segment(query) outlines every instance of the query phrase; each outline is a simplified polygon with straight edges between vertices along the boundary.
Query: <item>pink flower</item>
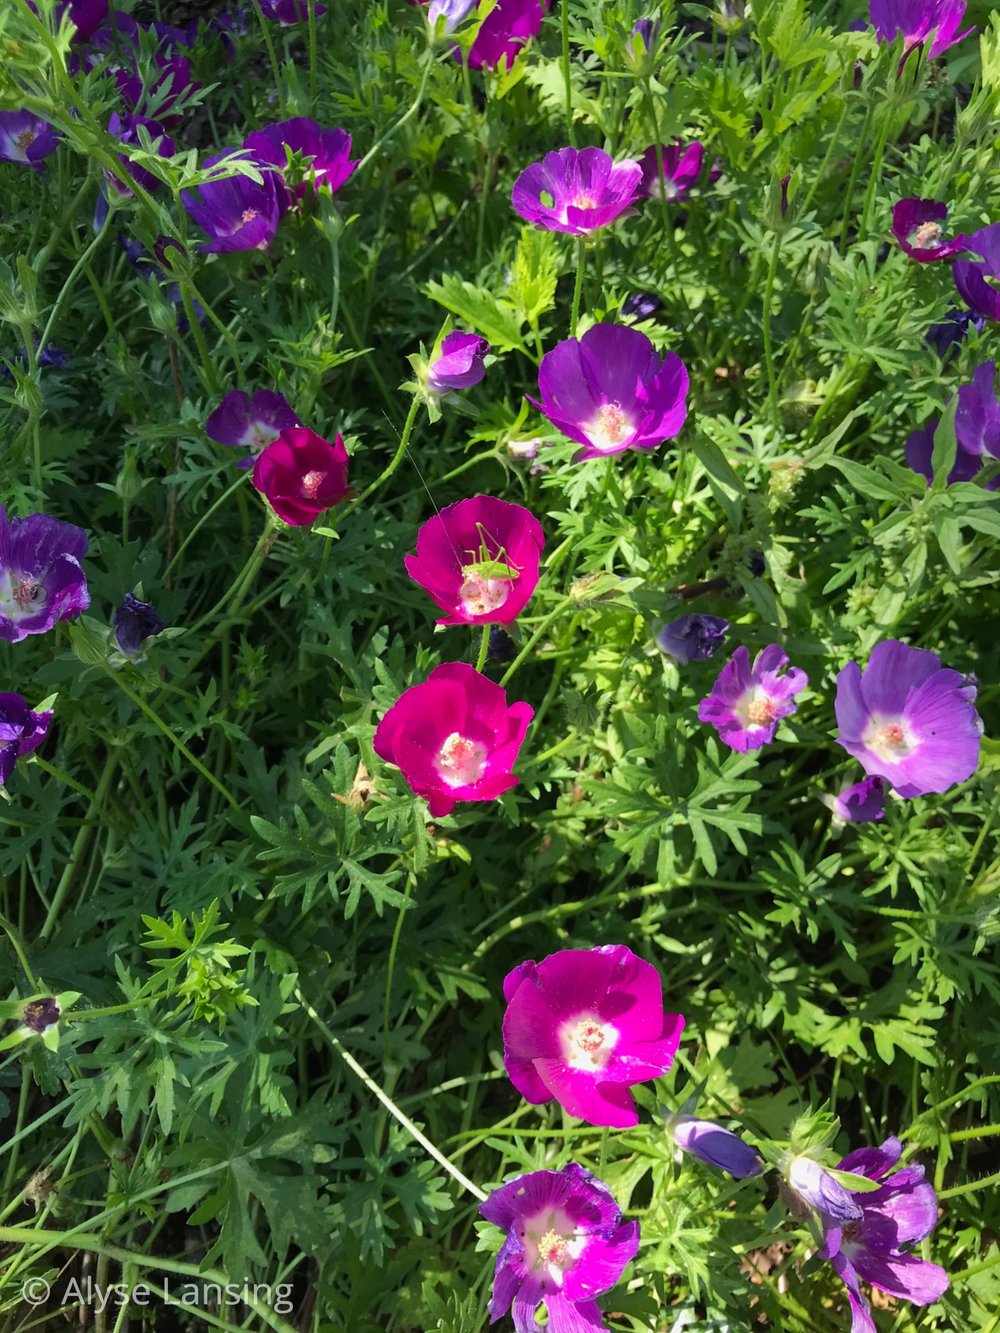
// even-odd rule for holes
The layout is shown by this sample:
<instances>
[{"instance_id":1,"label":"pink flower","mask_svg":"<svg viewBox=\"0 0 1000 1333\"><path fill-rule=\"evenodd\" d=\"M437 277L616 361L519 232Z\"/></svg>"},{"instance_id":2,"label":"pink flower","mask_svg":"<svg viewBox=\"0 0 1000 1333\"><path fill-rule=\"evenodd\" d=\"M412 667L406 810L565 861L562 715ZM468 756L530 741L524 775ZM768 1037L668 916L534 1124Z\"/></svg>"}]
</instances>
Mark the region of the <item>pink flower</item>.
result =
<instances>
[{"instance_id":1,"label":"pink flower","mask_svg":"<svg viewBox=\"0 0 1000 1333\"><path fill-rule=\"evenodd\" d=\"M347 484L348 456L341 435L332 443L305 427L288 427L257 457L252 476L253 485L265 498L278 516L290 525L307 525L332 506L342 501L350 492Z\"/></svg>"},{"instance_id":2,"label":"pink flower","mask_svg":"<svg viewBox=\"0 0 1000 1333\"><path fill-rule=\"evenodd\" d=\"M396 764L415 793L427 800L432 818L449 815L456 801L486 801L495 799L519 782L511 771L535 711L525 702L508 705L505 690L467 664L458 662L437 666L425 682L407 689L380 721L373 740L374 751L385 761Z\"/></svg>"},{"instance_id":3,"label":"pink flower","mask_svg":"<svg viewBox=\"0 0 1000 1333\"><path fill-rule=\"evenodd\" d=\"M503 991L508 1004L503 1023L505 1063L510 1080L529 1102L537 1104L556 1099L568 1113L598 1126L629 1127L639 1122L629 1085L659 1077L671 1067L684 1025L684 1016L664 1012L660 977L656 969L622 945L608 945L586 950L562 950L538 962L526 961L506 976Z\"/></svg>"},{"instance_id":4,"label":"pink flower","mask_svg":"<svg viewBox=\"0 0 1000 1333\"><path fill-rule=\"evenodd\" d=\"M540 557L545 541L540 524L526 508L493 497L477 496L449 505L418 530L416 555L404 557L406 571L446 614L438 624L508 624L515 620L528 602L538 582Z\"/></svg>"}]
</instances>

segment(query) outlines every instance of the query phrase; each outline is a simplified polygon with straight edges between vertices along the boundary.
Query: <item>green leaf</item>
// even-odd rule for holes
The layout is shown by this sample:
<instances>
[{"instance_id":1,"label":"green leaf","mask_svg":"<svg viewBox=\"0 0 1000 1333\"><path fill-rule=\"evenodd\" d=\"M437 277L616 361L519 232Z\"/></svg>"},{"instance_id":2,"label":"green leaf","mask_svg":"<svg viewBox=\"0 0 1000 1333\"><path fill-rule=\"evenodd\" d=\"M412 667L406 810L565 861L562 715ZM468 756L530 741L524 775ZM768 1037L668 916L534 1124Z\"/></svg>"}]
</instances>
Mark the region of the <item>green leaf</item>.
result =
<instances>
[{"instance_id":1,"label":"green leaf","mask_svg":"<svg viewBox=\"0 0 1000 1333\"><path fill-rule=\"evenodd\" d=\"M463 320L489 341L493 351L528 351L521 332L523 322L510 305L497 299L487 290L461 279L456 274L445 274L440 282L430 282L424 290L426 295Z\"/></svg>"}]
</instances>

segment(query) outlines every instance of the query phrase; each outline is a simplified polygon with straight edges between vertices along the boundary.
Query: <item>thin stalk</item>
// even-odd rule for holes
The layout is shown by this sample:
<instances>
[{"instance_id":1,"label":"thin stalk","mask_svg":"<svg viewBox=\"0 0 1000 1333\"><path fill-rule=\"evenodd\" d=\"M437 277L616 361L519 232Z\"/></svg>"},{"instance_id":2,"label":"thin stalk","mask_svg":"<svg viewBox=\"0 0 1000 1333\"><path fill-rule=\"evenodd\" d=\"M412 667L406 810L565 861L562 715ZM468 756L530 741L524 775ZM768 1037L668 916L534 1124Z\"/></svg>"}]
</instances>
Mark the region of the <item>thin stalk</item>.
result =
<instances>
[{"instance_id":1,"label":"thin stalk","mask_svg":"<svg viewBox=\"0 0 1000 1333\"><path fill-rule=\"evenodd\" d=\"M268 511L264 529L250 556L237 577L217 603L192 626L188 633L195 634L226 607L230 620L242 605L259 570L273 546L279 531L275 517Z\"/></svg>"},{"instance_id":2,"label":"thin stalk","mask_svg":"<svg viewBox=\"0 0 1000 1333\"><path fill-rule=\"evenodd\" d=\"M187 547L203 526L214 514L223 503L246 482L249 473L242 473L217 499L200 517L178 548L164 571L163 580L165 584Z\"/></svg>"},{"instance_id":3,"label":"thin stalk","mask_svg":"<svg viewBox=\"0 0 1000 1333\"><path fill-rule=\"evenodd\" d=\"M583 236L577 238L577 257L575 281L569 330L571 337L575 337L578 323L583 285L583 280L585 264L585 242Z\"/></svg>"},{"instance_id":4,"label":"thin stalk","mask_svg":"<svg viewBox=\"0 0 1000 1333\"><path fill-rule=\"evenodd\" d=\"M564 82L568 140L571 146L576 146L573 116L572 82L570 60L568 11L569 7L568 0L562 0L561 7L561 64Z\"/></svg>"},{"instance_id":5,"label":"thin stalk","mask_svg":"<svg viewBox=\"0 0 1000 1333\"><path fill-rule=\"evenodd\" d=\"M407 110L375 143L366 155L359 162L354 173L356 177L388 142L417 111L421 105L433 60L429 53L425 61L423 75L415 99Z\"/></svg>"},{"instance_id":6,"label":"thin stalk","mask_svg":"<svg viewBox=\"0 0 1000 1333\"><path fill-rule=\"evenodd\" d=\"M111 210L100 229L85 248L70 271L54 303L39 340L36 355L40 357L48 343L53 326L67 295L88 263L90 258L103 239L111 219L114 215L114 210ZM36 350L29 345L26 350L31 368L31 353Z\"/></svg>"},{"instance_id":7,"label":"thin stalk","mask_svg":"<svg viewBox=\"0 0 1000 1333\"><path fill-rule=\"evenodd\" d=\"M419 397L414 395L394 456L382 472L356 499L349 507L344 516L358 507L392 477L402 463L409 441L420 405Z\"/></svg>"},{"instance_id":8,"label":"thin stalk","mask_svg":"<svg viewBox=\"0 0 1000 1333\"><path fill-rule=\"evenodd\" d=\"M938 1202L951 1198L963 1196L980 1190L989 1189L1000 1184L1000 1170L986 1177L947 1189L937 1191Z\"/></svg>"},{"instance_id":9,"label":"thin stalk","mask_svg":"<svg viewBox=\"0 0 1000 1333\"><path fill-rule=\"evenodd\" d=\"M413 885L413 877L412 872L407 878L404 894L407 903L401 906L398 912L388 955L386 971L386 983L384 1001L384 1044L385 1058L387 1065L391 1056L390 1009L396 957L404 918L408 910L408 905Z\"/></svg>"},{"instance_id":10,"label":"thin stalk","mask_svg":"<svg viewBox=\"0 0 1000 1333\"><path fill-rule=\"evenodd\" d=\"M78 865L84 854L93 826L89 821L80 828L48 909L39 937L43 941L48 939L55 927L57 919L73 881ZM117 756L113 754L107 757L94 797L92 808L98 816L107 795L117 763Z\"/></svg>"},{"instance_id":11,"label":"thin stalk","mask_svg":"<svg viewBox=\"0 0 1000 1333\"><path fill-rule=\"evenodd\" d=\"M0 915L0 927L7 936L18 958L19 962L32 991L38 991L39 987L30 965L25 951L18 934L13 925L4 917Z\"/></svg>"},{"instance_id":12,"label":"thin stalk","mask_svg":"<svg viewBox=\"0 0 1000 1333\"><path fill-rule=\"evenodd\" d=\"M778 385L774 363L771 322L773 295L783 235L781 229L775 229L766 282L763 303L763 342L768 381L768 407L771 424L777 429L780 425L780 413L778 393Z\"/></svg>"},{"instance_id":13,"label":"thin stalk","mask_svg":"<svg viewBox=\"0 0 1000 1333\"><path fill-rule=\"evenodd\" d=\"M485 623L482 627L482 633L476 665L477 672L482 672L486 664L488 654L491 626Z\"/></svg>"}]
</instances>

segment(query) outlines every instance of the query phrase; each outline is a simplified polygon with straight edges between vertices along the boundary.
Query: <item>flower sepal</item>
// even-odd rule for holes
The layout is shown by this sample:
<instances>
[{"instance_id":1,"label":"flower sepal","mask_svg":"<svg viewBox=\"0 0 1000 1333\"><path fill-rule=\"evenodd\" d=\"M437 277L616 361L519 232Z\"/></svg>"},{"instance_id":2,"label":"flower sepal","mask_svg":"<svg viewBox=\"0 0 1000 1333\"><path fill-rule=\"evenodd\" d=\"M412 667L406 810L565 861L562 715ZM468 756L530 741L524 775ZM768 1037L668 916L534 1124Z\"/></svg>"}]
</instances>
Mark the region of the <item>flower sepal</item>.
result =
<instances>
[{"instance_id":1,"label":"flower sepal","mask_svg":"<svg viewBox=\"0 0 1000 1333\"><path fill-rule=\"evenodd\" d=\"M48 1051L57 1052L59 1044L59 1021L62 1015L78 1001L81 993L69 991L53 995L47 991L27 998L0 1002L0 1024L15 1023L15 1027L0 1038L0 1052L8 1050L39 1037Z\"/></svg>"}]
</instances>

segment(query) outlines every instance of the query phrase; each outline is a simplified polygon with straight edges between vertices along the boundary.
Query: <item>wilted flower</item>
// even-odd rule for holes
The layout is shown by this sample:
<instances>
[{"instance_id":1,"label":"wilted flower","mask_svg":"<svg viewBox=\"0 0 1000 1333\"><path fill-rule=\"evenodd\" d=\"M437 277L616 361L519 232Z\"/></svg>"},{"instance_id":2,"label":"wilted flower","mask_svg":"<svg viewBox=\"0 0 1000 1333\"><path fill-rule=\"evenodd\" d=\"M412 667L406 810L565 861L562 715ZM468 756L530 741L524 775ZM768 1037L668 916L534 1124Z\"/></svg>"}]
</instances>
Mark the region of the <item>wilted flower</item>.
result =
<instances>
[{"instance_id":1,"label":"wilted flower","mask_svg":"<svg viewBox=\"0 0 1000 1333\"><path fill-rule=\"evenodd\" d=\"M710 659L721 645L730 623L721 617L694 613L688 613L665 625L656 637L657 646L683 666L693 661L702 661Z\"/></svg>"},{"instance_id":2,"label":"wilted flower","mask_svg":"<svg viewBox=\"0 0 1000 1333\"><path fill-rule=\"evenodd\" d=\"M308 18L309 5L307 0L259 0L261 12L265 17L275 21L284 27L300 22L305 22ZM326 13L326 7L316 2L313 7L316 17Z\"/></svg>"},{"instance_id":3,"label":"wilted flower","mask_svg":"<svg viewBox=\"0 0 1000 1333\"><path fill-rule=\"evenodd\" d=\"M36 713L29 709L25 699L18 693L0 693L0 786L5 785L12 773L18 758L35 750L45 740L53 715L51 711Z\"/></svg>"},{"instance_id":4,"label":"wilted flower","mask_svg":"<svg viewBox=\"0 0 1000 1333\"><path fill-rule=\"evenodd\" d=\"M840 1161L838 1168L882 1183L878 1190L855 1195L862 1217L842 1224L824 1218L824 1241L821 1252L847 1287L852 1317L851 1333L878 1333L867 1300L859 1288L862 1280L895 1298L921 1306L937 1301L950 1286L945 1269L910 1252L909 1246L928 1237L938 1221L937 1194L925 1177L924 1167L915 1164L893 1171L902 1153L901 1140L891 1136L878 1148L856 1150Z\"/></svg>"},{"instance_id":5,"label":"wilted flower","mask_svg":"<svg viewBox=\"0 0 1000 1333\"><path fill-rule=\"evenodd\" d=\"M956 308L947 312L944 320L929 327L925 337L942 360L949 360L957 354L959 344L963 341L972 327L978 334L984 330L987 321L980 313L968 310L961 311Z\"/></svg>"},{"instance_id":6,"label":"wilted flower","mask_svg":"<svg viewBox=\"0 0 1000 1333\"><path fill-rule=\"evenodd\" d=\"M674 201L685 198L691 191L701 171L704 151L702 143L696 140L685 147L680 140L675 140L672 144L659 146L659 154L662 159L662 175L660 169L657 146L650 146L639 160L643 172L639 196Z\"/></svg>"},{"instance_id":7,"label":"wilted flower","mask_svg":"<svg viewBox=\"0 0 1000 1333\"><path fill-rule=\"evenodd\" d=\"M699 719L712 725L726 745L740 753L755 750L772 741L779 721L795 712L797 707L793 697L807 687L808 678L800 668L791 667L786 674L780 674L790 659L779 644L770 644L757 655L751 668L747 647L741 645L720 673L709 696L702 700L698 709Z\"/></svg>"},{"instance_id":8,"label":"wilted flower","mask_svg":"<svg viewBox=\"0 0 1000 1333\"><path fill-rule=\"evenodd\" d=\"M249 451L248 456L239 460L237 466L242 470L253 466L257 456L285 430L300 424L295 414L282 394L271 390L256 390L252 396L243 391L233 390L225 395L219 405L206 421L205 430L210 439L229 447L243 448Z\"/></svg>"},{"instance_id":9,"label":"wilted flower","mask_svg":"<svg viewBox=\"0 0 1000 1333\"><path fill-rule=\"evenodd\" d=\"M315 191L325 186L331 193L336 193L354 171L358 161L350 159L351 137L345 130L321 128L315 121L305 117L297 117L262 128L247 135L243 146L252 152L256 160L273 165L284 176L288 162L288 150L302 159L306 173L305 178L290 187L285 183L293 198L301 200L309 187Z\"/></svg>"},{"instance_id":10,"label":"wilted flower","mask_svg":"<svg viewBox=\"0 0 1000 1333\"><path fill-rule=\"evenodd\" d=\"M540 227L580 236L609 225L637 200L643 169L632 159L616 163L605 151L592 147L581 149L567 147L555 152L547 153L541 163L534 163L521 172L512 190L512 205L519 216Z\"/></svg>"},{"instance_id":11,"label":"wilted flower","mask_svg":"<svg viewBox=\"0 0 1000 1333\"><path fill-rule=\"evenodd\" d=\"M90 598L80 561L88 546L86 533L74 525L37 513L23 519L8 519L5 508L0 504L0 638L13 643L33 634L46 632L58 621L75 617L89 606Z\"/></svg>"},{"instance_id":12,"label":"wilted flower","mask_svg":"<svg viewBox=\"0 0 1000 1333\"><path fill-rule=\"evenodd\" d=\"M538 35L544 15L548 12L550 0L497 0L496 4L481 23L466 57L469 68L493 70L503 62L509 68L524 45Z\"/></svg>"},{"instance_id":13,"label":"wilted flower","mask_svg":"<svg viewBox=\"0 0 1000 1333\"><path fill-rule=\"evenodd\" d=\"M954 426L957 448L955 461L948 475L948 483L972 481L989 462L1000 462L1000 402L995 394L996 374L995 362L989 361L977 368L971 384L964 385L958 389ZM929 483L934 479L932 461L935 432L939 423L935 422L910 434L905 447L906 461L913 470L924 476ZM986 483L988 489L1000 489L1000 473Z\"/></svg>"},{"instance_id":14,"label":"wilted flower","mask_svg":"<svg viewBox=\"0 0 1000 1333\"><path fill-rule=\"evenodd\" d=\"M636 1253L639 1241L639 1222L622 1222L621 1213L607 1186L574 1162L558 1170L542 1170L515 1176L480 1205L480 1215L507 1232L507 1238L497 1256L489 1322L495 1323L511 1310L516 1333L540 1333L535 1311L544 1301L549 1333L593 1333L606 1328L595 1298L611 1289Z\"/></svg>"},{"instance_id":15,"label":"wilted flower","mask_svg":"<svg viewBox=\"0 0 1000 1333\"><path fill-rule=\"evenodd\" d=\"M726 1172L737 1180L761 1174L761 1163L757 1152L737 1135L717 1124L687 1114L669 1118L668 1129L676 1144L684 1151L706 1164Z\"/></svg>"},{"instance_id":16,"label":"wilted flower","mask_svg":"<svg viewBox=\"0 0 1000 1333\"><path fill-rule=\"evenodd\" d=\"M311 524L318 516L348 496L348 456L340 433L332 444L311 430L299 426L284 428L278 438L264 448L255 461L252 482L283 521L296 526Z\"/></svg>"},{"instance_id":17,"label":"wilted flower","mask_svg":"<svg viewBox=\"0 0 1000 1333\"><path fill-rule=\"evenodd\" d=\"M408 575L425 590L446 614L438 624L507 624L513 622L527 604L537 584L544 535L537 519L524 507L489 496L475 496L448 506L423 524L417 534L416 554L403 558Z\"/></svg>"},{"instance_id":18,"label":"wilted flower","mask_svg":"<svg viewBox=\"0 0 1000 1333\"><path fill-rule=\"evenodd\" d=\"M229 252L267 248L274 236L283 210L283 200L278 191L280 182L270 167L263 167L261 185L240 174L202 184L195 190L181 191L182 205L198 225L210 236L211 240L200 247L205 252ZM204 165L208 169L233 157L231 151L209 156Z\"/></svg>"},{"instance_id":19,"label":"wilted flower","mask_svg":"<svg viewBox=\"0 0 1000 1333\"><path fill-rule=\"evenodd\" d=\"M27 111L0 111L0 161L16 164L28 165L38 172L44 171L43 159L56 150L62 136L44 119Z\"/></svg>"},{"instance_id":20,"label":"wilted flower","mask_svg":"<svg viewBox=\"0 0 1000 1333\"><path fill-rule=\"evenodd\" d=\"M836 820L843 823L852 822L858 823L878 821L884 819L885 784L882 778L876 776L867 778L842 790L838 796L824 799L828 800Z\"/></svg>"},{"instance_id":21,"label":"wilted flower","mask_svg":"<svg viewBox=\"0 0 1000 1333\"><path fill-rule=\"evenodd\" d=\"M467 664L458 662L438 665L424 683L408 688L380 721L373 740L374 751L385 761L396 764L415 793L427 800L431 816L438 819L450 813L456 801L492 801L519 782L512 769L535 711L525 702L508 705L505 690Z\"/></svg>"},{"instance_id":22,"label":"wilted flower","mask_svg":"<svg viewBox=\"0 0 1000 1333\"><path fill-rule=\"evenodd\" d=\"M57 1023L61 1015L61 1010L57 1000L54 996L47 996L28 1001L23 1005L21 1015L21 1025L30 1032L36 1034L42 1034Z\"/></svg>"},{"instance_id":23,"label":"wilted flower","mask_svg":"<svg viewBox=\"0 0 1000 1333\"><path fill-rule=\"evenodd\" d=\"M967 248L980 258L955 260L952 266L953 277L960 296L970 308L986 318L995 321L1000 320L1000 291L991 280L1000 279L1000 223L994 223L967 236Z\"/></svg>"},{"instance_id":24,"label":"wilted flower","mask_svg":"<svg viewBox=\"0 0 1000 1333\"><path fill-rule=\"evenodd\" d=\"M561 950L537 962L525 961L507 975L503 986L507 1006L503 1021L504 1061L510 1080L527 1101L537 1105L554 1099L570 1114L599 1126L627 1127L638 1124L638 1115L628 1086L665 1075L673 1063L684 1024L682 1015L664 1012L661 981L657 969L623 945L606 945L591 949Z\"/></svg>"},{"instance_id":25,"label":"wilted flower","mask_svg":"<svg viewBox=\"0 0 1000 1333\"><path fill-rule=\"evenodd\" d=\"M892 216L892 229L894 237L902 250L910 257L918 262L924 263L947 259L968 249L968 238L961 234L947 241L942 238L942 224L948 215L948 206L944 203L916 198L905 198L894 204Z\"/></svg>"},{"instance_id":26,"label":"wilted flower","mask_svg":"<svg viewBox=\"0 0 1000 1333\"><path fill-rule=\"evenodd\" d=\"M816 1210L824 1220L847 1222L859 1220L863 1215L856 1197L847 1190L844 1185L812 1158L805 1155L798 1155L787 1159L784 1165L784 1179L794 1199L799 1201L806 1209Z\"/></svg>"},{"instance_id":27,"label":"wilted flower","mask_svg":"<svg viewBox=\"0 0 1000 1333\"><path fill-rule=\"evenodd\" d=\"M932 60L973 31L973 27L957 32L966 10L966 0L870 0L870 19L880 41L891 44L900 32L904 39L904 58L914 46L923 43L934 34L926 57Z\"/></svg>"},{"instance_id":28,"label":"wilted flower","mask_svg":"<svg viewBox=\"0 0 1000 1333\"><path fill-rule=\"evenodd\" d=\"M539 370L540 402L529 398L565 435L585 446L577 456L578 460L619 453L626 449L651 449L678 434L687 415L688 372L680 358L671 351L661 360L648 336L630 326L595 324L582 337L563 340L543 357Z\"/></svg>"},{"instance_id":29,"label":"wilted flower","mask_svg":"<svg viewBox=\"0 0 1000 1333\"><path fill-rule=\"evenodd\" d=\"M165 628L165 623L153 606L130 593L126 593L122 603L115 613L114 622L115 640L120 651L128 657L138 657L142 652L146 639L159 633Z\"/></svg>"},{"instance_id":30,"label":"wilted flower","mask_svg":"<svg viewBox=\"0 0 1000 1333\"><path fill-rule=\"evenodd\" d=\"M487 340L477 335L454 330L445 336L442 341L439 355L429 364L426 383L433 394L440 395L472 387L483 379L486 373L484 359L491 347Z\"/></svg>"},{"instance_id":31,"label":"wilted flower","mask_svg":"<svg viewBox=\"0 0 1000 1333\"><path fill-rule=\"evenodd\" d=\"M882 777L905 799L946 790L972 776L978 764L982 725L974 706L977 690L974 681L954 670L943 668L936 654L889 639L875 645L864 673L855 661L849 662L838 675L835 709L839 731L838 744L859 761L868 775Z\"/></svg>"}]
</instances>

